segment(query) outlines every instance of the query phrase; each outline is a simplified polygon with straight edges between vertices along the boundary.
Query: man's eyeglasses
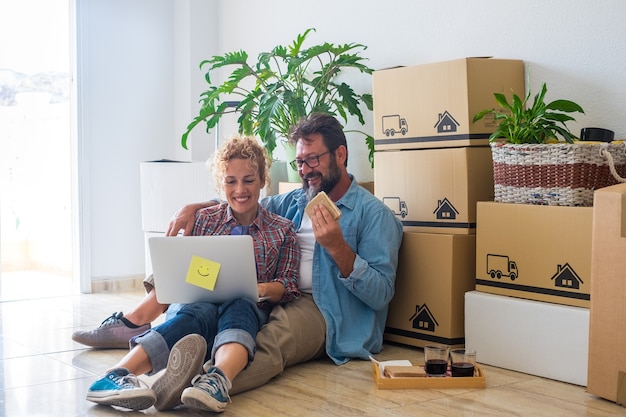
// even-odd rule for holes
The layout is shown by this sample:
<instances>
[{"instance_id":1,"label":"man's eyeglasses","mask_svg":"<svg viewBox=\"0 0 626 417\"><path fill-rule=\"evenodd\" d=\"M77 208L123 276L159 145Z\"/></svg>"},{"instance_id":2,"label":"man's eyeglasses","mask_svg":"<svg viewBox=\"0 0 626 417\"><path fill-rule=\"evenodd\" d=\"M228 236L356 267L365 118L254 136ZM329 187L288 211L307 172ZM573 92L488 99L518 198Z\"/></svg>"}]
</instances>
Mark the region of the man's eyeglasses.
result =
<instances>
[{"instance_id":1,"label":"man's eyeglasses","mask_svg":"<svg viewBox=\"0 0 626 417\"><path fill-rule=\"evenodd\" d=\"M290 167L291 165L292 169L297 170L301 168L303 164L306 164L309 168L313 168L319 166L320 162L319 163L319 158L324 155L329 153L331 151L327 151L323 153L316 156L311 156L304 159L296 159L290 162Z\"/></svg>"}]
</instances>

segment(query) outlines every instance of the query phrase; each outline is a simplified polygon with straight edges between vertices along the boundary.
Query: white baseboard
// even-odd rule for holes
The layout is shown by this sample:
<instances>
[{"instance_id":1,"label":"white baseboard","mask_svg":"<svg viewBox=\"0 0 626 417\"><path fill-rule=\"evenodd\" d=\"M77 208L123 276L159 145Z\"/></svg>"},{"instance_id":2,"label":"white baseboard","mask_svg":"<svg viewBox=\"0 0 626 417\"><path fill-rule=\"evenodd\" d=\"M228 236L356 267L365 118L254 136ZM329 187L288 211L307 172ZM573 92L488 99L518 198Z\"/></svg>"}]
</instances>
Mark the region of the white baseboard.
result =
<instances>
[{"instance_id":1,"label":"white baseboard","mask_svg":"<svg viewBox=\"0 0 626 417\"><path fill-rule=\"evenodd\" d=\"M91 285L92 294L93 293L124 291L143 290L143 283L144 276L134 276L130 277L122 277L99 279L92 280Z\"/></svg>"}]
</instances>

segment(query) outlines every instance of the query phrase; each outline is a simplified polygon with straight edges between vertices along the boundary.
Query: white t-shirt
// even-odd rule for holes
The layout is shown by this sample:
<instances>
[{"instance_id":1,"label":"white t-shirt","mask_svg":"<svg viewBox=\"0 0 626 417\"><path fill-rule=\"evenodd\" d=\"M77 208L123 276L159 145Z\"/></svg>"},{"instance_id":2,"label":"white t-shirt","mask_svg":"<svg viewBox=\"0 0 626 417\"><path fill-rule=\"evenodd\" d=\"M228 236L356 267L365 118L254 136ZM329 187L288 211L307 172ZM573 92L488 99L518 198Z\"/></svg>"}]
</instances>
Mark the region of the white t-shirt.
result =
<instances>
[{"instance_id":1,"label":"white t-shirt","mask_svg":"<svg viewBox=\"0 0 626 417\"><path fill-rule=\"evenodd\" d=\"M297 232L298 240L300 245L301 255L299 290L305 293L312 293L312 273L313 255L315 242L315 238L313 232L311 218L305 213L302 219L300 228Z\"/></svg>"}]
</instances>

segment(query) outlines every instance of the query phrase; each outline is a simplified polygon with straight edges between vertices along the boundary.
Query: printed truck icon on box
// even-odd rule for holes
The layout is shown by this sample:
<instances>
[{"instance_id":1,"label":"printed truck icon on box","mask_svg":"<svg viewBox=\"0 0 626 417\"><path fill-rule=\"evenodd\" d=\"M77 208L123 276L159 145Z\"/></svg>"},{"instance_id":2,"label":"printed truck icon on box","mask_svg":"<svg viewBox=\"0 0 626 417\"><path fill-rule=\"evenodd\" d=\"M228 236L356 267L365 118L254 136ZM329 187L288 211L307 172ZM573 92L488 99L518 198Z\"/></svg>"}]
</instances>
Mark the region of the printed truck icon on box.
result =
<instances>
[{"instance_id":1,"label":"printed truck icon on box","mask_svg":"<svg viewBox=\"0 0 626 417\"><path fill-rule=\"evenodd\" d=\"M517 267L516 262L510 260L508 256L503 255L491 254L487 254L487 272L490 277L500 279L504 276L505 277L509 277L513 282L518 276L518 271Z\"/></svg>"},{"instance_id":2,"label":"printed truck icon on box","mask_svg":"<svg viewBox=\"0 0 626 417\"><path fill-rule=\"evenodd\" d=\"M399 215L404 219L408 213L408 209L405 201L401 200L400 197L383 197L383 203L389 207L392 211L394 215Z\"/></svg>"},{"instance_id":3,"label":"printed truck icon on box","mask_svg":"<svg viewBox=\"0 0 626 417\"><path fill-rule=\"evenodd\" d=\"M405 119L400 117L400 115L387 115L382 117L382 127L383 133L387 136L394 136L396 132L405 135L408 131L408 125Z\"/></svg>"}]
</instances>

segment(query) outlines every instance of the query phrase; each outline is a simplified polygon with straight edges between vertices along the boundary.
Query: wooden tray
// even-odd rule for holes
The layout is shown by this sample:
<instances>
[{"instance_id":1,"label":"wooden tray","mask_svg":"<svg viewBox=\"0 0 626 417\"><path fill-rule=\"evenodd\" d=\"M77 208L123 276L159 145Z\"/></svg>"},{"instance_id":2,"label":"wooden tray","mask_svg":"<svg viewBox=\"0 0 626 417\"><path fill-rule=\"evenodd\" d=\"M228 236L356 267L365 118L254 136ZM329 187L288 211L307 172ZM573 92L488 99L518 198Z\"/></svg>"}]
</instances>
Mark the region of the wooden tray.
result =
<instances>
[{"instance_id":1,"label":"wooden tray","mask_svg":"<svg viewBox=\"0 0 626 417\"><path fill-rule=\"evenodd\" d=\"M477 364L475 367L475 377L409 377L381 378L378 364L373 364L373 375L374 381L378 389L442 389L485 388L485 377L481 368Z\"/></svg>"}]
</instances>

